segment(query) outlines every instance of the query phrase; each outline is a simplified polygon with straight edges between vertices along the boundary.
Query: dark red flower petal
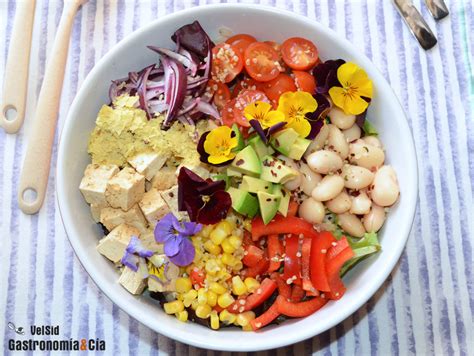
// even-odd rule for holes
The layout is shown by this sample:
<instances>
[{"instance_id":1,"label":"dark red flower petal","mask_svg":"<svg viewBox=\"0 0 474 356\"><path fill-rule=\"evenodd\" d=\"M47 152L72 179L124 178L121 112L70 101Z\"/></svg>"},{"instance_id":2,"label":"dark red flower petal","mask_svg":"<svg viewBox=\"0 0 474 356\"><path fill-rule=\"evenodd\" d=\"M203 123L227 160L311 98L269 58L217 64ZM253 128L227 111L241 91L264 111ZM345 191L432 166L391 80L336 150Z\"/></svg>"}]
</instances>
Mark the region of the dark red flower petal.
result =
<instances>
[{"instance_id":1,"label":"dark red flower petal","mask_svg":"<svg viewBox=\"0 0 474 356\"><path fill-rule=\"evenodd\" d=\"M331 103L325 95L319 94L314 94L313 96L318 103L318 107L314 112L306 114L306 117L311 125L311 130L306 138L311 140L315 138L320 131L324 124L324 120L328 111L329 111L331 107Z\"/></svg>"},{"instance_id":2,"label":"dark red flower petal","mask_svg":"<svg viewBox=\"0 0 474 356\"><path fill-rule=\"evenodd\" d=\"M341 86L337 77L337 69L346 62L340 58L336 60L329 60L316 66L313 70L313 75L316 81L316 93L323 94L327 94L330 88L336 86Z\"/></svg>"},{"instance_id":3,"label":"dark red flower petal","mask_svg":"<svg viewBox=\"0 0 474 356\"><path fill-rule=\"evenodd\" d=\"M226 217L232 203L231 199L230 194L223 190L219 190L209 197L210 199L200 210L196 221L202 224L215 224L217 223Z\"/></svg>"}]
</instances>

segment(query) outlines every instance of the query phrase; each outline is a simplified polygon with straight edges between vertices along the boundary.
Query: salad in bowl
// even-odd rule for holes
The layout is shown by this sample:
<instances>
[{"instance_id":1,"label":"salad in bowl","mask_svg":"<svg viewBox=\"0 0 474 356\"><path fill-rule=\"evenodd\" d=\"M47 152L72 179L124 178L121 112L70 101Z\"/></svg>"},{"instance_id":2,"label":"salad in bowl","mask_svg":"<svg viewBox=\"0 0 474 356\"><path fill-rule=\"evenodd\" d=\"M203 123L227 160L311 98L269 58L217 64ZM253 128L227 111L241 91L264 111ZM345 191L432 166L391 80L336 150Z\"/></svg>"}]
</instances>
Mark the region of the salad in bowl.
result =
<instances>
[{"instance_id":1,"label":"salad in bowl","mask_svg":"<svg viewBox=\"0 0 474 356\"><path fill-rule=\"evenodd\" d=\"M89 138L88 149L91 159L79 187L94 219L105 231L95 249L116 267L118 282L133 295L148 293L165 312L183 322L196 322L215 330L227 327L239 327L246 331L255 331L290 318L306 317L317 312L329 301L343 299L346 289L343 276L357 264L380 251L378 232L389 217L389 208L399 200L400 192L396 171L385 159L385 150L376 130L366 117L374 92L374 85L362 66L342 58L320 59L316 42L297 36L279 42L245 33L212 41L198 21L177 28L172 37L175 48L148 46L156 55L156 61L142 69L132 67L126 77L111 80L108 102L104 102Z\"/></svg>"}]
</instances>

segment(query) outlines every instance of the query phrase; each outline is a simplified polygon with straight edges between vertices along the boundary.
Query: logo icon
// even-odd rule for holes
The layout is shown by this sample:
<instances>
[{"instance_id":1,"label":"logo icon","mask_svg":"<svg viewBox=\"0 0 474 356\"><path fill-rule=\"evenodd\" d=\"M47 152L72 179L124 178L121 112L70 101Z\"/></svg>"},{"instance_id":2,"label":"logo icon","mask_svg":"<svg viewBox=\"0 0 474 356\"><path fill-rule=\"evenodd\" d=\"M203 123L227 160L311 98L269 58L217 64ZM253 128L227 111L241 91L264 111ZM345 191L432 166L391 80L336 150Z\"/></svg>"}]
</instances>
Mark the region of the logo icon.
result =
<instances>
[{"instance_id":1,"label":"logo icon","mask_svg":"<svg viewBox=\"0 0 474 356\"><path fill-rule=\"evenodd\" d=\"M16 328L15 324L11 322L8 323L8 328L14 331L18 334L20 335L24 335L25 333L24 329L25 328L21 327Z\"/></svg>"}]
</instances>

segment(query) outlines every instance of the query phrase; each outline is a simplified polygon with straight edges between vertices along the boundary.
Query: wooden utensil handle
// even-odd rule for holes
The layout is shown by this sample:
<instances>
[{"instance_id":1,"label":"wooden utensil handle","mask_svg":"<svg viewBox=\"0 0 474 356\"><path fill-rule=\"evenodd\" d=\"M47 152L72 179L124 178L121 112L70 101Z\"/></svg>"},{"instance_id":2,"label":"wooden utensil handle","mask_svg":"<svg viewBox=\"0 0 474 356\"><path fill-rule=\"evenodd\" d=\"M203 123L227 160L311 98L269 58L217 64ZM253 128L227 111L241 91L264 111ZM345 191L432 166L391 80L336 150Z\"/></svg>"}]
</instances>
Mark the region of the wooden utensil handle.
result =
<instances>
[{"instance_id":1,"label":"wooden utensil handle","mask_svg":"<svg viewBox=\"0 0 474 356\"><path fill-rule=\"evenodd\" d=\"M69 44L73 21L79 2L70 2L66 1L52 49L45 73L29 138L28 146L21 174L18 199L21 210L27 214L34 214L39 211L44 201L50 169L51 154L56 126ZM36 193L35 199L28 199L27 193L30 189Z\"/></svg>"},{"instance_id":2,"label":"wooden utensil handle","mask_svg":"<svg viewBox=\"0 0 474 356\"><path fill-rule=\"evenodd\" d=\"M5 72L3 91L3 99L0 108L0 124L7 133L16 133L21 127L24 120L27 92L29 63L31 44L32 31L34 23L35 6L36 0L31 0L27 1L18 1L16 6L16 11ZM16 112L11 120L7 119L7 110L12 110Z\"/></svg>"}]
</instances>

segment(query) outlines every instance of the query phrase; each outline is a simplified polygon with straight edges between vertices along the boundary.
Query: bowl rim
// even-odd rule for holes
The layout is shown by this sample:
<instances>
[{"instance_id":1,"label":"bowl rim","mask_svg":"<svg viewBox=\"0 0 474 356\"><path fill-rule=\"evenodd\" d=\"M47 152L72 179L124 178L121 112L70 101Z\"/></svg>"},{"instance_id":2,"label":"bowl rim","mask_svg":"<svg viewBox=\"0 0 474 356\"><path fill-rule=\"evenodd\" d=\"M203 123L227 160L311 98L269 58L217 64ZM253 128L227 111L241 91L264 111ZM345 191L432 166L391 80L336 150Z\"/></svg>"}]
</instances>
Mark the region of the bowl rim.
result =
<instances>
[{"instance_id":1,"label":"bowl rim","mask_svg":"<svg viewBox=\"0 0 474 356\"><path fill-rule=\"evenodd\" d=\"M56 171L56 197L62 222L71 245L80 263L102 293L123 311L152 330L174 340L200 348L227 351L258 351L287 346L308 339L332 328L357 311L364 304L381 288L399 260L407 242L413 223L417 204L418 188L418 164L413 135L408 123L406 115L400 102L390 85L379 70L365 54L357 49L343 36L315 20L310 19L305 16L286 10L259 4L248 4L236 3L234 4L212 4L193 7L165 15L134 31L112 46L108 52L98 61L87 75L75 96L69 110L61 132L58 147L58 157ZM316 328L301 329L298 335L284 333L270 342L259 344L239 345L238 349L225 342L213 343L201 337L189 338L189 335L171 328L161 327L152 321L151 316L137 314L138 308L133 305L129 305L114 294L112 290L98 282L101 278L99 273L80 246L76 238L68 232L72 227L73 216L67 208L66 191L63 174L63 166L66 161L64 136L68 135L72 129L72 118L79 107L80 98L83 94L83 88L87 88L92 79L122 47L126 46L142 33L147 31L163 21L177 20L184 15L213 11L223 7L241 10L254 10L296 19L316 28L331 39L350 49L356 56L362 67L373 67L375 75L372 79L386 87L393 97L403 116L399 123L405 131L409 133L406 143L412 156L411 166L406 169L411 172L409 180L413 185L404 196L405 204L408 209L407 222L399 230L400 242L385 263L385 267L374 277L372 282L361 298L343 313L340 313L323 328Z\"/></svg>"}]
</instances>

